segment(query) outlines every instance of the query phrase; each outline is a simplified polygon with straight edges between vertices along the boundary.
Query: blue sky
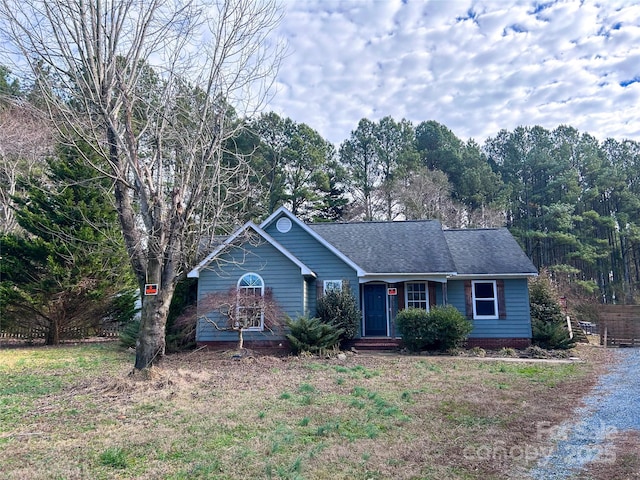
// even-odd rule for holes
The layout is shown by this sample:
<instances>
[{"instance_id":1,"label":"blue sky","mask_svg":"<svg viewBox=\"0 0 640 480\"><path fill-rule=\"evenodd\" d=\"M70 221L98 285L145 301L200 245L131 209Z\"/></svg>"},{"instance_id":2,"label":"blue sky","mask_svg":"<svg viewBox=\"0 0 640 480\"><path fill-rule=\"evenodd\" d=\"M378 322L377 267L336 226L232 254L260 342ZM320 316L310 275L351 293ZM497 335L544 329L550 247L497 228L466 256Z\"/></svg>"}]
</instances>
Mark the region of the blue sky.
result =
<instances>
[{"instance_id":1,"label":"blue sky","mask_svg":"<svg viewBox=\"0 0 640 480\"><path fill-rule=\"evenodd\" d=\"M329 141L338 144L347 139L362 117L377 120L388 115L398 120L405 118L416 124L424 120L435 120L447 126L462 140L472 138L480 143L504 129L511 130L520 125L540 125L551 130L561 124L567 124L602 139L610 137L640 141L640 2L592 1L509 2L505 1L437 0L287 0L285 15L278 33L288 40L289 52L280 69L275 94L267 109L314 128Z\"/></svg>"}]
</instances>

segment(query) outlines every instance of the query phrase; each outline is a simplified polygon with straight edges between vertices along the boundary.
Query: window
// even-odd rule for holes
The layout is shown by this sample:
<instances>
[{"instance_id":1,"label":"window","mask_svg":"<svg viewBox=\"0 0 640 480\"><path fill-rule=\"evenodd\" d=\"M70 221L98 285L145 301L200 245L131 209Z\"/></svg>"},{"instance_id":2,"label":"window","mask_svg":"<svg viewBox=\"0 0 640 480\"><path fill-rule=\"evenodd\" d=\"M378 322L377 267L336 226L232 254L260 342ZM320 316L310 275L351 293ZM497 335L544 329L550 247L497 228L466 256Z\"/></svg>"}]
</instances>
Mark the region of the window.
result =
<instances>
[{"instance_id":1,"label":"window","mask_svg":"<svg viewBox=\"0 0 640 480\"><path fill-rule=\"evenodd\" d=\"M338 292L342 290L343 284L342 280L325 280L323 286L323 293L325 294L332 291L338 291Z\"/></svg>"},{"instance_id":2,"label":"window","mask_svg":"<svg viewBox=\"0 0 640 480\"><path fill-rule=\"evenodd\" d=\"M264 287L263 279L258 275L254 273L247 273L240 278L237 285L238 293L238 315L235 328L241 328L244 330L263 330L264 326L264 313L263 309Z\"/></svg>"},{"instance_id":3,"label":"window","mask_svg":"<svg viewBox=\"0 0 640 480\"><path fill-rule=\"evenodd\" d=\"M496 281L472 281L472 295L473 317L480 319L498 319L498 302Z\"/></svg>"},{"instance_id":4,"label":"window","mask_svg":"<svg viewBox=\"0 0 640 480\"><path fill-rule=\"evenodd\" d=\"M406 283L406 308L418 308L428 310L428 292L426 283Z\"/></svg>"}]
</instances>

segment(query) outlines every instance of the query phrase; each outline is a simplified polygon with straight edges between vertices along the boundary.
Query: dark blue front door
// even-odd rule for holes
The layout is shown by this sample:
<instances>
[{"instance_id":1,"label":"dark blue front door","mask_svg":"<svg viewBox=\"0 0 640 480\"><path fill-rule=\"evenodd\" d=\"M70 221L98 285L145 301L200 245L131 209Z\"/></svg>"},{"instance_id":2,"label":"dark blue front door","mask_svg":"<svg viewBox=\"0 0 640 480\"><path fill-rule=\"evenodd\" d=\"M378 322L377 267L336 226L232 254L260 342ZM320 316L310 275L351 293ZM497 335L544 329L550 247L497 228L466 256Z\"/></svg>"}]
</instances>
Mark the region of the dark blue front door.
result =
<instances>
[{"instance_id":1,"label":"dark blue front door","mask_svg":"<svg viewBox=\"0 0 640 480\"><path fill-rule=\"evenodd\" d=\"M386 286L383 284L373 284L371 285L364 285L364 292L363 296L364 300L364 336L387 336L386 294Z\"/></svg>"}]
</instances>

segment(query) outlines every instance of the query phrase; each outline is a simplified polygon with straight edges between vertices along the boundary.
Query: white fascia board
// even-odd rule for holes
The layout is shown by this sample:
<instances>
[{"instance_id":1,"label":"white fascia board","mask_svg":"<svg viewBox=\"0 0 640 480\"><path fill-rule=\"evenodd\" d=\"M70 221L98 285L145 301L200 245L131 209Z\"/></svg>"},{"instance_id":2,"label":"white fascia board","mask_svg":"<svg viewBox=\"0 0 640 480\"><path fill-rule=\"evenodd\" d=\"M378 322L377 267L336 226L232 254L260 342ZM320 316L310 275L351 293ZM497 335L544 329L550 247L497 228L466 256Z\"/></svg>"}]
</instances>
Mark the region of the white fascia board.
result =
<instances>
[{"instance_id":1,"label":"white fascia board","mask_svg":"<svg viewBox=\"0 0 640 480\"><path fill-rule=\"evenodd\" d=\"M278 217L282 212L293 222L301 228L327 249L356 271L357 277L362 277L366 275L365 271L332 245L314 231L313 230L284 207L281 207L277 210L264 221L260 224L260 228L264 229Z\"/></svg>"},{"instance_id":2,"label":"white fascia board","mask_svg":"<svg viewBox=\"0 0 640 480\"><path fill-rule=\"evenodd\" d=\"M537 277L538 273L529 272L531 273L524 273L502 274L460 274L455 277L456 280L464 280L487 279L513 279L522 278Z\"/></svg>"},{"instance_id":3,"label":"white fascia board","mask_svg":"<svg viewBox=\"0 0 640 480\"><path fill-rule=\"evenodd\" d=\"M253 230L276 249L300 268L302 275L316 277L315 273L276 241L262 229L256 225L252 221L248 221L222 244L212 251L209 255L186 275L190 278L199 278L200 271L210 263L218 254L235 241L238 237L249 229Z\"/></svg>"},{"instance_id":4,"label":"white fascia board","mask_svg":"<svg viewBox=\"0 0 640 480\"><path fill-rule=\"evenodd\" d=\"M189 278L199 278L199 274L200 270L210 263L218 254L232 242L241 234L245 232L250 227L255 225L252 221L248 221L240 228L230 236L227 240L217 247L204 259L186 275Z\"/></svg>"},{"instance_id":5,"label":"white fascia board","mask_svg":"<svg viewBox=\"0 0 640 480\"><path fill-rule=\"evenodd\" d=\"M284 207L280 207L275 211L266 219L258 226L262 229L264 229L277 218L280 214L284 212L289 218L293 220L295 217L297 221L297 219L288 209L283 206Z\"/></svg>"},{"instance_id":6,"label":"white fascia board","mask_svg":"<svg viewBox=\"0 0 640 480\"><path fill-rule=\"evenodd\" d=\"M442 283L446 283L449 277L457 275L453 272L447 272L445 273L376 273L368 273L359 279L359 283L365 283L377 281L382 281L388 283L409 282L426 281L430 281Z\"/></svg>"}]
</instances>

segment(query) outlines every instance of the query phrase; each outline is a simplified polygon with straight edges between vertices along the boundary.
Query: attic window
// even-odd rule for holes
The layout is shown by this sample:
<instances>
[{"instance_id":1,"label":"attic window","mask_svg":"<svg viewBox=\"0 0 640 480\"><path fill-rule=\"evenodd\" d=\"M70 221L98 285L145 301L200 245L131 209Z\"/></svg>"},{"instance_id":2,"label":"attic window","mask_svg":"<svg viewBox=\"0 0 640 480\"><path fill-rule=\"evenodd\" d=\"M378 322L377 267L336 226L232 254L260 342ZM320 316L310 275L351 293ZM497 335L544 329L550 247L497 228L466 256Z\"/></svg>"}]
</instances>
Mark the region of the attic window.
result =
<instances>
[{"instance_id":1,"label":"attic window","mask_svg":"<svg viewBox=\"0 0 640 480\"><path fill-rule=\"evenodd\" d=\"M276 227L279 232L281 233L285 233L289 232L292 226L292 224L291 220L287 217L280 217L276 223Z\"/></svg>"}]
</instances>

